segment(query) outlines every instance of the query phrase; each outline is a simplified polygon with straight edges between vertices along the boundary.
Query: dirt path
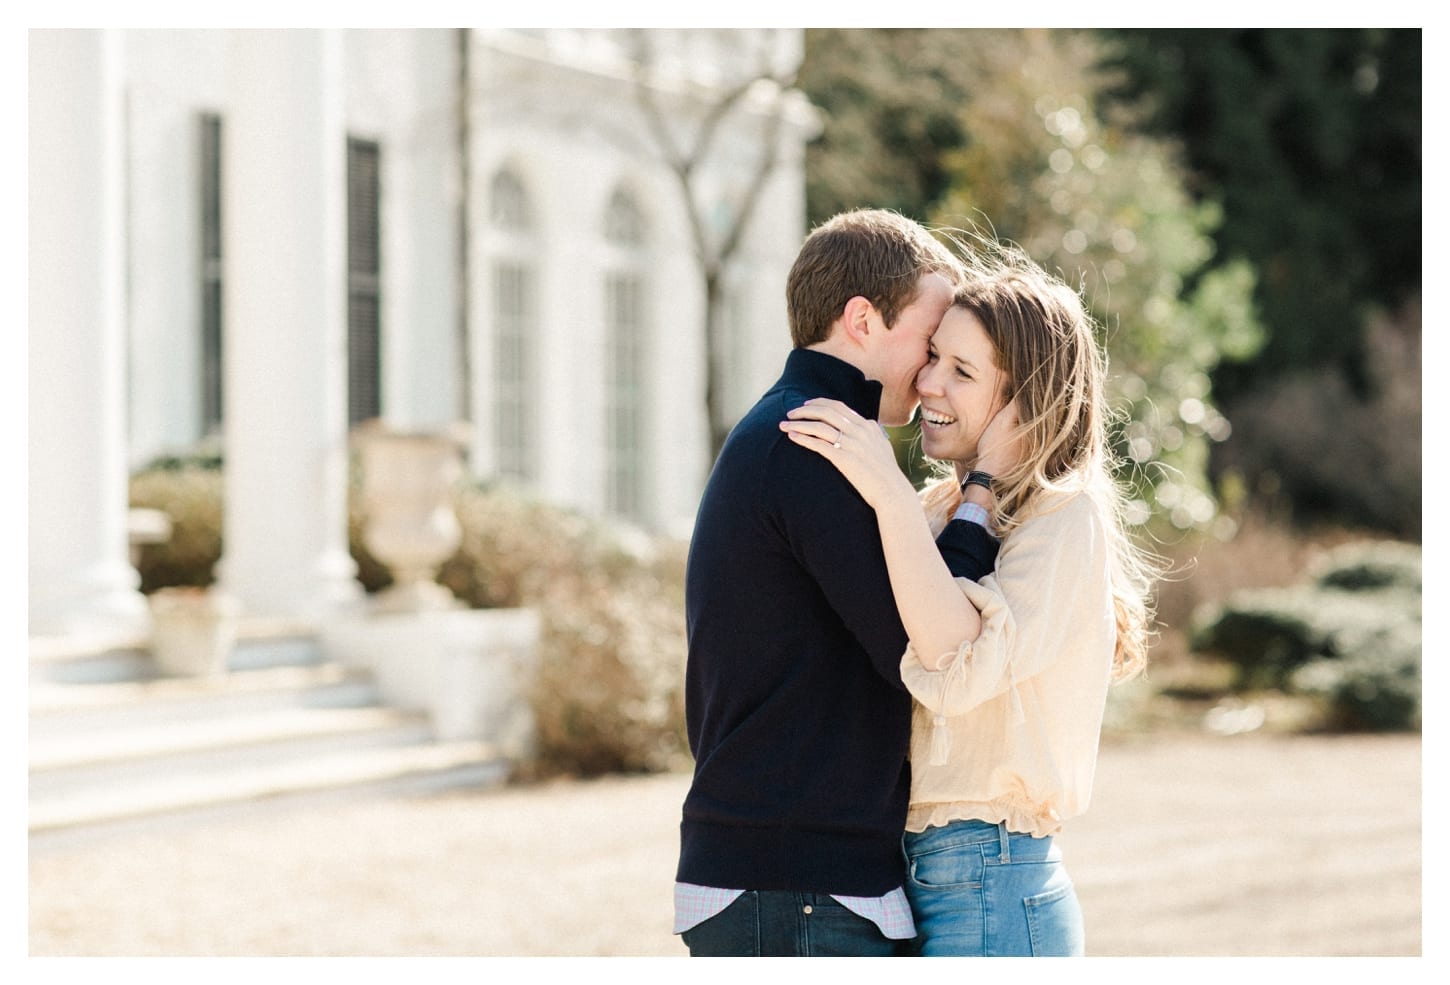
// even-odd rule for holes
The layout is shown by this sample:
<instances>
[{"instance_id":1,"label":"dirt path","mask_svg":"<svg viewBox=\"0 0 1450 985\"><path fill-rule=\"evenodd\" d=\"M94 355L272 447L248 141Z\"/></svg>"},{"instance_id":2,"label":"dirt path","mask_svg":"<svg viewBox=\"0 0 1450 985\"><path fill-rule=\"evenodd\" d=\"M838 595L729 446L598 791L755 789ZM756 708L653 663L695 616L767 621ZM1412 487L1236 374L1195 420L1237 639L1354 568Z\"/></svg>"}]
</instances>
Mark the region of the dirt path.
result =
<instances>
[{"instance_id":1,"label":"dirt path","mask_svg":"<svg viewBox=\"0 0 1450 985\"><path fill-rule=\"evenodd\" d=\"M679 775L509 789L484 795L358 802L159 832L134 833L83 847L42 846L30 854L30 955L684 955L668 924L679 806L687 781ZM1418 955L1421 951L1421 745L1418 737L1164 739L1105 744L1092 811L1071 825L1062 842L1085 908L1090 952L1100 955Z\"/></svg>"}]
</instances>

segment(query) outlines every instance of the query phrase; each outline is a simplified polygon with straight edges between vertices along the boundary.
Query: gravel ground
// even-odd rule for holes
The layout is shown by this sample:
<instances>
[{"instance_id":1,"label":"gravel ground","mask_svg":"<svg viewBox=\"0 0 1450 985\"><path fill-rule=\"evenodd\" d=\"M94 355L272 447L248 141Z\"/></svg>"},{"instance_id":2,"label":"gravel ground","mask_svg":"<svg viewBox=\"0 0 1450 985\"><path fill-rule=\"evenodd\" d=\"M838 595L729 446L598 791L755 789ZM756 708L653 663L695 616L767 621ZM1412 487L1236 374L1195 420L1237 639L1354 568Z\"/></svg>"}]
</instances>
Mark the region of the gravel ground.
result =
<instances>
[{"instance_id":1,"label":"gravel ground","mask_svg":"<svg viewBox=\"0 0 1450 985\"><path fill-rule=\"evenodd\" d=\"M269 811L164 830L144 829L85 843L32 844L29 856L29 952L31 956L444 956L684 956L684 948L669 930L679 806L688 778L667 775L552 784L422 799L375 799ZM1156 738L1105 743L1092 810L1070 824L1061 841L1085 910L1091 954L1129 956L1413 956L1421 954L1421 743L1419 737L1287 738L1249 735L1224 738Z\"/></svg>"}]
</instances>

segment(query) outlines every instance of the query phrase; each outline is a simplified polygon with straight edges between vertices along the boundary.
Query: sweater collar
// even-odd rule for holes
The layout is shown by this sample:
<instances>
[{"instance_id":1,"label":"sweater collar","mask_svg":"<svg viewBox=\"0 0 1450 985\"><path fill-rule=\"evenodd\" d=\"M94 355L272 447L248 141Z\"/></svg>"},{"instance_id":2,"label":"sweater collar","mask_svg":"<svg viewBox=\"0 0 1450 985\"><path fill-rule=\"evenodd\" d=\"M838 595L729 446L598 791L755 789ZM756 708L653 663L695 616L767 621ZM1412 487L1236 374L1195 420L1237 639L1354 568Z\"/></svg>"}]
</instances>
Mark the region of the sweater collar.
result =
<instances>
[{"instance_id":1,"label":"sweater collar","mask_svg":"<svg viewBox=\"0 0 1450 985\"><path fill-rule=\"evenodd\" d=\"M813 396L829 397L841 401L866 418L874 420L878 417L883 388L880 382L867 379L860 369L836 357L812 349L796 348L788 356L780 383L811 392Z\"/></svg>"}]
</instances>

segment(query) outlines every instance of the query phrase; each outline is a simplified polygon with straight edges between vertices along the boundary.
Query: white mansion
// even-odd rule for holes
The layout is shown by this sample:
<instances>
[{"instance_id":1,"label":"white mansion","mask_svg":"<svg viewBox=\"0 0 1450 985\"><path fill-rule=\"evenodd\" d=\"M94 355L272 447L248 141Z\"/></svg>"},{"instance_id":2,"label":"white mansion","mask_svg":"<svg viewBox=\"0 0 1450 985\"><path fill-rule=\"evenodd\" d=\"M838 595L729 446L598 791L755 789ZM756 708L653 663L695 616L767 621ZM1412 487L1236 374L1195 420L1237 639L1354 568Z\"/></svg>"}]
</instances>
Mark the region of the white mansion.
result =
<instances>
[{"instance_id":1,"label":"white mansion","mask_svg":"<svg viewBox=\"0 0 1450 985\"><path fill-rule=\"evenodd\" d=\"M218 444L225 455L225 550L217 577L247 612L306 619L358 594L346 531L349 434L370 418L402 431L436 431L468 424L467 468L477 479L512 479L563 505L678 534L688 533L709 460L703 331L705 295L685 199L643 110L640 85L648 85L681 141L766 49L777 65L800 60L800 30L314 30L31 30L29 38L29 614L31 635L138 630L147 617L128 549L127 475L157 456ZM725 278L727 411L738 414L774 377L789 346L784 309L784 276L805 232L803 149L816 123L803 98L782 102L781 152ZM741 103L691 181L709 236L725 234L768 127L764 99ZM647 77L639 67L640 40L654 53Z\"/></svg>"}]
</instances>

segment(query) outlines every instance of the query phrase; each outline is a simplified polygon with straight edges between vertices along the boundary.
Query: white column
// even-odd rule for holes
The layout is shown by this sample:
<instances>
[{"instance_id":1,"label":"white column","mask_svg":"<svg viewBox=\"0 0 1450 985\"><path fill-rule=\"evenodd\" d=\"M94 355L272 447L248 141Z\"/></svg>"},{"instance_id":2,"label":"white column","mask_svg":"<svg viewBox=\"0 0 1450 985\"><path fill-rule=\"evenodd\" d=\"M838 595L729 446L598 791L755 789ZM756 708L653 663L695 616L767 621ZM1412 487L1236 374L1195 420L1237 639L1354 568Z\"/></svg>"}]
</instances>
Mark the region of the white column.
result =
<instances>
[{"instance_id":1,"label":"white column","mask_svg":"<svg viewBox=\"0 0 1450 985\"><path fill-rule=\"evenodd\" d=\"M457 31L420 29L405 32L407 42L392 91L403 107L399 124L386 131L382 150L383 312L383 415L390 427L434 431L461 419L468 412L459 405L458 298L460 274L457 268L459 188L457 143Z\"/></svg>"},{"instance_id":2,"label":"white column","mask_svg":"<svg viewBox=\"0 0 1450 985\"><path fill-rule=\"evenodd\" d=\"M149 625L137 573L128 560L127 509L124 274L123 52L120 35L110 30L32 30L29 53L29 333L28 356L29 613L31 634L141 632Z\"/></svg>"},{"instance_id":3,"label":"white column","mask_svg":"<svg viewBox=\"0 0 1450 985\"><path fill-rule=\"evenodd\" d=\"M314 619L361 595L347 541L347 483L344 63L338 30L236 30L229 49L229 108L224 139L223 202L225 329L224 353L225 491L224 555L218 569L221 585L251 613Z\"/></svg>"}]
</instances>

